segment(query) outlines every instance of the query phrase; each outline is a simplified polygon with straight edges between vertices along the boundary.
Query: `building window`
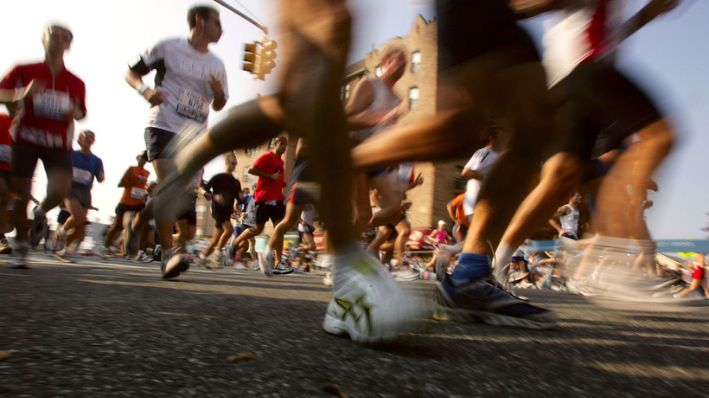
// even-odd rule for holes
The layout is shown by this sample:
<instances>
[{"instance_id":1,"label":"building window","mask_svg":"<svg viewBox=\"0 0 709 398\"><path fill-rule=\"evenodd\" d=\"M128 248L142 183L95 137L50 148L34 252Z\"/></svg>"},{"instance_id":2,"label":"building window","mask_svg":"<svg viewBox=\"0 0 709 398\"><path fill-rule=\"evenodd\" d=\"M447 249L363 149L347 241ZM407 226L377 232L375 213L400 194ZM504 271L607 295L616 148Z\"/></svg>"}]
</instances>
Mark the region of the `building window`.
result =
<instances>
[{"instance_id":1,"label":"building window","mask_svg":"<svg viewBox=\"0 0 709 398\"><path fill-rule=\"evenodd\" d=\"M421 64L421 52L417 50L412 53L410 62L411 64L411 72L413 73L417 72L420 68Z\"/></svg>"},{"instance_id":2,"label":"building window","mask_svg":"<svg viewBox=\"0 0 709 398\"><path fill-rule=\"evenodd\" d=\"M382 73L383 73L381 65L377 65L375 68L375 75L377 78L381 77Z\"/></svg>"},{"instance_id":3,"label":"building window","mask_svg":"<svg viewBox=\"0 0 709 398\"><path fill-rule=\"evenodd\" d=\"M349 83L343 87L342 95L342 99L344 100L348 100L351 93L351 84Z\"/></svg>"},{"instance_id":4,"label":"building window","mask_svg":"<svg viewBox=\"0 0 709 398\"><path fill-rule=\"evenodd\" d=\"M409 109L413 109L415 105L419 98L419 88L417 87L410 87L408 91L408 101Z\"/></svg>"}]
</instances>

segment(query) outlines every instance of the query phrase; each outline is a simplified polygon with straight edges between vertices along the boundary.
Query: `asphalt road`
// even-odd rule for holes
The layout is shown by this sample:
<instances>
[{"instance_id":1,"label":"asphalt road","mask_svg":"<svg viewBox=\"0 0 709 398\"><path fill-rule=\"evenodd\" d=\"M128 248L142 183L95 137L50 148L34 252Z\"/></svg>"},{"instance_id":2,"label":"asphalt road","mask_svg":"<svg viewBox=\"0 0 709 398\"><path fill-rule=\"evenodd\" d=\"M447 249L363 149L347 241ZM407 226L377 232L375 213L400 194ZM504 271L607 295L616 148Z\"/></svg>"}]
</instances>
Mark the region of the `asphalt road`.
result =
<instances>
[{"instance_id":1,"label":"asphalt road","mask_svg":"<svg viewBox=\"0 0 709 398\"><path fill-rule=\"evenodd\" d=\"M556 309L562 320L557 330L533 331L483 325L420 320L420 331L380 346L361 346L323 332L320 326L330 294L317 275L290 275L267 278L253 271L217 270L193 270L174 282L161 282L157 263L134 265L124 262L109 263L87 258L71 266L35 253L31 270L10 270L0 261L0 396L211 396L323 397L337 395L353 397L590 396L709 396L709 313L626 312L603 309L570 294L548 291L524 291L533 302ZM431 295L433 282L405 282L406 288L423 295Z\"/></svg>"}]
</instances>

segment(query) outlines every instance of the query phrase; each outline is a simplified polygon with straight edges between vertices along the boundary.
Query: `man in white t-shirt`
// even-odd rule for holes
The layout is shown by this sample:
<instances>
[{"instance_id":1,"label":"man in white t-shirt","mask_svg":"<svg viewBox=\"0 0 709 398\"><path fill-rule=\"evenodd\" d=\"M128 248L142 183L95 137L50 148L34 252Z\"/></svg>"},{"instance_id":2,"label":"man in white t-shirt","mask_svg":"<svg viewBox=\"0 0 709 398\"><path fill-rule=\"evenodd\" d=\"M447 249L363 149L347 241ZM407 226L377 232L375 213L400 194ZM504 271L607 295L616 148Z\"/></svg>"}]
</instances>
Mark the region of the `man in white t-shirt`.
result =
<instances>
[{"instance_id":1,"label":"man in white t-shirt","mask_svg":"<svg viewBox=\"0 0 709 398\"><path fill-rule=\"evenodd\" d=\"M497 126L491 126L485 130L483 139L488 143L485 147L478 149L464 167L461 173L461 177L467 179L466 191L463 206L465 216L470 220L472 216L482 180L497 160L499 157L499 148L501 140L499 140L499 130Z\"/></svg>"},{"instance_id":2,"label":"man in white t-shirt","mask_svg":"<svg viewBox=\"0 0 709 398\"><path fill-rule=\"evenodd\" d=\"M163 40L150 47L130 64L125 79L150 104L145 139L148 158L156 171L158 183L174 168L174 147L178 134L185 131L202 131L206 129L210 105L213 110L218 111L225 106L228 96L226 73L223 62L215 55L209 51L209 44L218 42L222 34L222 29L218 11L209 6L195 6L190 9L187 17L190 30L188 38L172 38ZM163 253L163 273L171 257L173 220L156 220L161 246L167 249ZM181 265L167 267L170 272L164 273L163 278L173 278L189 266L179 255L172 261L177 261ZM144 83L142 77L156 70L155 87L150 87ZM152 205L143 210L152 213Z\"/></svg>"},{"instance_id":3,"label":"man in white t-shirt","mask_svg":"<svg viewBox=\"0 0 709 398\"><path fill-rule=\"evenodd\" d=\"M560 237L564 237L575 240L579 240L578 228L579 230L579 217L580 215L579 206L583 199L582 195L578 192L575 192L570 198L568 203L563 205L558 208L553 217L548 220L549 224L556 229Z\"/></svg>"}]
</instances>

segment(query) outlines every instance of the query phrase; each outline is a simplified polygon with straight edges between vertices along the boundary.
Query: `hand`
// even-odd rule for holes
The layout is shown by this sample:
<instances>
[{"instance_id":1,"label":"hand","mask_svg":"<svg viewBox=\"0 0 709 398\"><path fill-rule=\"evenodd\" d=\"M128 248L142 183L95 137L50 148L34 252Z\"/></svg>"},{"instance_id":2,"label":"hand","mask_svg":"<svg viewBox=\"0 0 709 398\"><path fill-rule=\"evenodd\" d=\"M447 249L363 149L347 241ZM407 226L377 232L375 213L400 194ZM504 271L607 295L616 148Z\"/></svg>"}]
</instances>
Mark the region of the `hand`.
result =
<instances>
[{"instance_id":1,"label":"hand","mask_svg":"<svg viewBox=\"0 0 709 398\"><path fill-rule=\"evenodd\" d=\"M221 82L215 75L211 74L209 79L208 82L211 89L216 99L217 98L224 98L224 93L223 86Z\"/></svg>"},{"instance_id":2,"label":"hand","mask_svg":"<svg viewBox=\"0 0 709 398\"><path fill-rule=\"evenodd\" d=\"M213 201L221 206L224 206L225 204L225 200L223 196L224 195L219 194L215 194L212 199Z\"/></svg>"},{"instance_id":3,"label":"hand","mask_svg":"<svg viewBox=\"0 0 709 398\"><path fill-rule=\"evenodd\" d=\"M65 116L66 120L78 120L83 118L84 114L78 102L73 102L71 108L66 112Z\"/></svg>"},{"instance_id":4,"label":"hand","mask_svg":"<svg viewBox=\"0 0 709 398\"><path fill-rule=\"evenodd\" d=\"M205 192L204 195L205 199L209 201L210 199L211 201L213 197L211 193L207 192Z\"/></svg>"},{"instance_id":5,"label":"hand","mask_svg":"<svg viewBox=\"0 0 709 398\"><path fill-rule=\"evenodd\" d=\"M278 180L280 176L280 171L278 171L276 172L272 174L271 174L269 178L275 181L276 180Z\"/></svg>"},{"instance_id":6,"label":"hand","mask_svg":"<svg viewBox=\"0 0 709 398\"><path fill-rule=\"evenodd\" d=\"M24 100L33 96L38 93L42 92L46 88L46 84L43 80L33 79L24 89L24 91L20 100Z\"/></svg>"},{"instance_id":7,"label":"hand","mask_svg":"<svg viewBox=\"0 0 709 398\"><path fill-rule=\"evenodd\" d=\"M157 106L164 102L165 101L165 97L163 93L157 89L149 89L144 92L143 96L151 105L152 106Z\"/></svg>"}]
</instances>

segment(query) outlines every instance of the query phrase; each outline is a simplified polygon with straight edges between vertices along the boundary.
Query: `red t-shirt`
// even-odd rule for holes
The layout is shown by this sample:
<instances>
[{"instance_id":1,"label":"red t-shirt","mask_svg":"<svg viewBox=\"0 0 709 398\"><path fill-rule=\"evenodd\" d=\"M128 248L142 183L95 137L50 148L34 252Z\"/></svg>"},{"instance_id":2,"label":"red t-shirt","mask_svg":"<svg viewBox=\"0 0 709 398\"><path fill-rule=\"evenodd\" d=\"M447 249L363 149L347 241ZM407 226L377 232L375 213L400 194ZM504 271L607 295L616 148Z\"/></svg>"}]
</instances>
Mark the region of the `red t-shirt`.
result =
<instances>
[{"instance_id":1,"label":"red t-shirt","mask_svg":"<svg viewBox=\"0 0 709 398\"><path fill-rule=\"evenodd\" d=\"M9 115L5 114L0 114L0 170L10 171L10 164L12 151L11 146L10 128L12 123L12 119Z\"/></svg>"},{"instance_id":2,"label":"red t-shirt","mask_svg":"<svg viewBox=\"0 0 709 398\"><path fill-rule=\"evenodd\" d=\"M272 174L278 171L280 175L277 181L266 177L259 177L254 193L255 203L277 200L281 201L285 199L283 191L284 185L284 161L270 150L256 159L252 166L267 174Z\"/></svg>"},{"instance_id":3,"label":"red t-shirt","mask_svg":"<svg viewBox=\"0 0 709 398\"><path fill-rule=\"evenodd\" d=\"M85 99L85 86L83 81L64 68L54 78L47 64L43 63L20 65L13 68L0 82L0 89L14 89L27 86L34 79L45 82L45 89L24 101L22 115L17 126L12 131L14 142L29 142L44 147L71 150L73 137L74 120L67 120L66 113L70 111L75 102L79 107L86 114Z\"/></svg>"}]
</instances>

